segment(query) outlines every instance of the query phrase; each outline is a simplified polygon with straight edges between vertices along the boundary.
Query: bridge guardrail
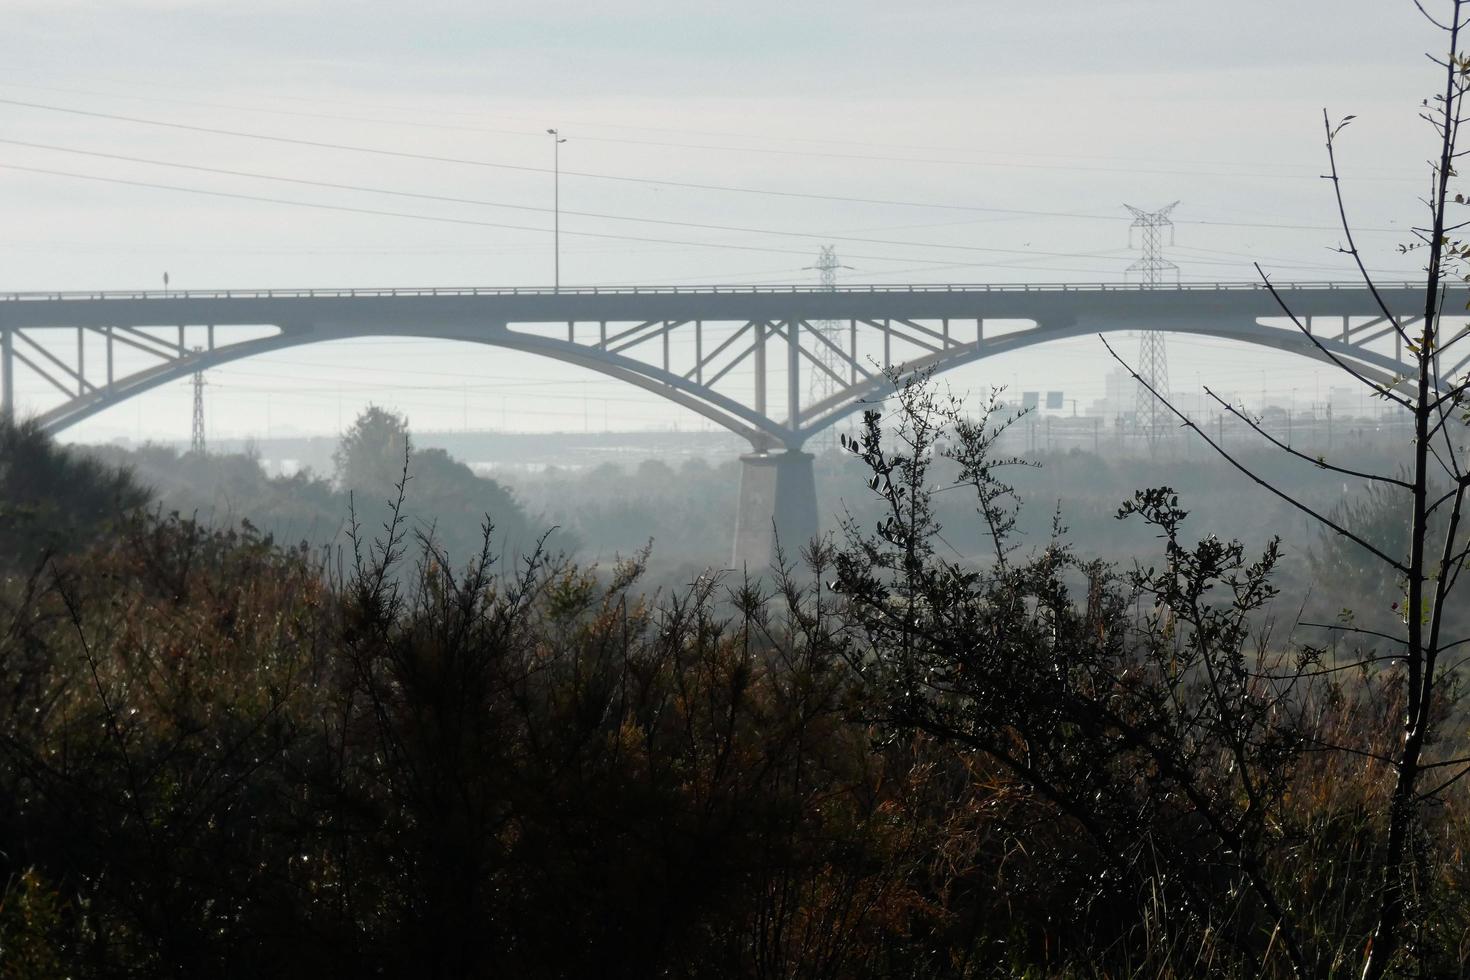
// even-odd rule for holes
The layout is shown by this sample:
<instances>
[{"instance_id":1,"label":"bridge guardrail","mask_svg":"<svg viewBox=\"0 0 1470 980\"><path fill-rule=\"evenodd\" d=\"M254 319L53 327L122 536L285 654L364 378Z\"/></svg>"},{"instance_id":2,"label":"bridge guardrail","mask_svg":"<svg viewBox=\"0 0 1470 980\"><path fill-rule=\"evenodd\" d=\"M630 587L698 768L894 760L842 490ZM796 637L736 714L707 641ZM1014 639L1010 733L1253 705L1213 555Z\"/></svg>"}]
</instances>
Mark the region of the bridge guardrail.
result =
<instances>
[{"instance_id":1,"label":"bridge guardrail","mask_svg":"<svg viewBox=\"0 0 1470 980\"><path fill-rule=\"evenodd\" d=\"M1258 281L1185 283L1166 286L1126 283L877 284L838 286L791 285L625 286L566 287L559 290L533 287L465 287L224 290L50 291L0 293L0 302L28 302L144 300L313 299L514 296L732 295L840 293L851 294L977 292L1146 292L1169 291L1261 291L1267 287ZM1359 281L1307 281L1272 283L1280 291L1364 289ZM1421 288L1421 282L1390 282L1377 284L1379 289Z\"/></svg>"}]
</instances>

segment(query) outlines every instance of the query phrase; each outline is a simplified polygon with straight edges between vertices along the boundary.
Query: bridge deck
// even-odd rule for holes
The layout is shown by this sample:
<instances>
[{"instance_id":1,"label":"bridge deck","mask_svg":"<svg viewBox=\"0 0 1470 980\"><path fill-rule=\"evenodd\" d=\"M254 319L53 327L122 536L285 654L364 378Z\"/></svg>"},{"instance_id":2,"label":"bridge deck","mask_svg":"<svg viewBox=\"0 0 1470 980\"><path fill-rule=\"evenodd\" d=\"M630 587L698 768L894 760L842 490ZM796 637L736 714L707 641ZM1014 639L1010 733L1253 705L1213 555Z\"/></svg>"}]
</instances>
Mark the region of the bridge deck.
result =
<instances>
[{"instance_id":1,"label":"bridge deck","mask_svg":"<svg viewBox=\"0 0 1470 980\"><path fill-rule=\"evenodd\" d=\"M0 294L0 328L208 325L275 325L285 331L322 330L345 325L382 332L435 326L479 333L497 324L638 321L678 321L944 319L1026 320L1055 327L1088 320L1103 330L1127 329L1161 320L1195 322L1224 317L1247 321L1281 315L1281 300L1302 316L1379 316L1378 302L1360 282L1279 283L1276 296L1261 283L1195 283L1166 287L1113 283L1078 284L876 285L830 289L810 286L594 287L554 290L518 288L330 289L53 292ZM1394 283L1380 286L1377 293L1396 316L1422 312L1423 285ZM1464 309L1465 287L1457 286L1452 308Z\"/></svg>"},{"instance_id":2,"label":"bridge deck","mask_svg":"<svg viewBox=\"0 0 1470 980\"><path fill-rule=\"evenodd\" d=\"M36 291L0 293L0 302L91 300L183 300L196 299L451 297L505 296L743 295L836 293L860 295L930 293L1128 293L1182 291L1268 291L1260 281L1183 283L1164 287L1112 282L1084 283L879 284L823 286L775 284L668 286L605 286L548 288L536 287L440 287L175 290ZM1278 291L1365 290L1361 281L1323 281L1273 283ZM1395 292L1422 288L1422 282L1381 282L1378 288Z\"/></svg>"}]
</instances>

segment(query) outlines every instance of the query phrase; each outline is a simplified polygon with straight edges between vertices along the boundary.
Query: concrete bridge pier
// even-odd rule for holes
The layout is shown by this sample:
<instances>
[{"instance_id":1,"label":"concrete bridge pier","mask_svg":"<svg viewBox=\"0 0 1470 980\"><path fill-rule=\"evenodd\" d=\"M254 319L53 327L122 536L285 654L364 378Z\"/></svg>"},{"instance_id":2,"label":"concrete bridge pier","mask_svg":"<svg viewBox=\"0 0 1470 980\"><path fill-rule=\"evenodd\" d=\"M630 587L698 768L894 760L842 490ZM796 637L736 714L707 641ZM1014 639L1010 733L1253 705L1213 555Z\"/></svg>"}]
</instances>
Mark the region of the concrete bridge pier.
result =
<instances>
[{"instance_id":1,"label":"concrete bridge pier","mask_svg":"<svg viewBox=\"0 0 1470 980\"><path fill-rule=\"evenodd\" d=\"M775 560L778 539L789 561L799 560L800 551L819 530L812 455L795 448L782 451L760 451L743 455L732 566L738 571L748 570L758 574L767 570Z\"/></svg>"}]
</instances>

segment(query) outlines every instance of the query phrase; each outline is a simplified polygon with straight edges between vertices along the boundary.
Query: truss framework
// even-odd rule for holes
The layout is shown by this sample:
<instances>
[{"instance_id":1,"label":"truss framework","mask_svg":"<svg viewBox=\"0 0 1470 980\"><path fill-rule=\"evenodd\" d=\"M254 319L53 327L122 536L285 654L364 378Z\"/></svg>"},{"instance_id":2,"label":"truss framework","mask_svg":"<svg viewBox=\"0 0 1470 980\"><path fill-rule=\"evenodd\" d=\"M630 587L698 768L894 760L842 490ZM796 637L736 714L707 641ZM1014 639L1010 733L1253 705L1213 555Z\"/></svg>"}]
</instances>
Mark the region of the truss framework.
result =
<instances>
[{"instance_id":1,"label":"truss framework","mask_svg":"<svg viewBox=\"0 0 1470 980\"><path fill-rule=\"evenodd\" d=\"M43 427L54 432L152 388L243 357L294 346L355 337L393 335L476 342L543 355L627 381L699 413L748 439L755 450L794 449L838 420L887 394L885 371L939 370L1044 342L1137 326L1126 319L1061 317L1057 319L812 316L808 318L604 320L427 323L413 327L337 320L270 327L235 325L140 326L135 324L20 327L0 322L0 410L16 412L17 372L51 391L51 399L26 403ZM1225 337L1325 359L1324 350L1349 362L1373 383L1392 384L1405 367L1403 336L1414 320L1335 316L1304 318L1313 341L1288 324L1249 317L1213 315L1157 323L1158 329ZM1461 375L1470 364L1470 354L1446 345L1444 380ZM814 376L830 384L830 395L810 398Z\"/></svg>"}]
</instances>

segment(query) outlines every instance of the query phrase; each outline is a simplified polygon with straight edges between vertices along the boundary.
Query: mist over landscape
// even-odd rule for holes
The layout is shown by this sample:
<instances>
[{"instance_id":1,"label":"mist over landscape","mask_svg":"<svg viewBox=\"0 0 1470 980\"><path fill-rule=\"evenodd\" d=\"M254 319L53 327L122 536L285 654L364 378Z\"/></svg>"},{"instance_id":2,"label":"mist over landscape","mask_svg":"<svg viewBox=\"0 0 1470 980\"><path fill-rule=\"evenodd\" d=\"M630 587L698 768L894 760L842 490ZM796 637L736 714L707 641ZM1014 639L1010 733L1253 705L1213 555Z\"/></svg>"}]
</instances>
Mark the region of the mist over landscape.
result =
<instances>
[{"instance_id":1,"label":"mist over landscape","mask_svg":"<svg viewBox=\"0 0 1470 980\"><path fill-rule=\"evenodd\" d=\"M1470 246L1459 127L1470 112L1470 0L879 4L466 3L0 0L0 200L0 775L0 978L705 977L757 980L1470 977L1470 747L1465 700L1470 653Z\"/></svg>"},{"instance_id":2,"label":"mist over landscape","mask_svg":"<svg viewBox=\"0 0 1470 980\"><path fill-rule=\"evenodd\" d=\"M526 550L546 531L550 546L584 562L607 564L646 549L660 581L678 585L707 570L743 572L732 553L740 480L737 442L707 435L542 436L529 440L441 432L413 437L405 511L414 529L430 533L451 555L462 561L478 551L485 516L497 525L497 540L510 550ZM1136 486L1171 485L1190 504L1190 526L1199 536L1234 527L1256 548L1279 534L1293 575L1301 575L1323 531L1285 502L1252 492L1252 481L1204 445L1177 440L1157 456L1084 438L1081 445L1027 450L1025 431L1014 433L1011 446L1031 464L1009 473L1022 507L1017 538L1024 549L1044 549L1052 540L1054 520L1060 515L1067 540L1086 554L1125 563L1156 558L1155 536L1118 520L1117 509ZM395 496L403 461L394 455L372 482L354 487L333 459L341 442L325 438L277 444L257 443L200 457L174 445L94 448L91 457L127 469L152 492L155 507L223 527L245 520L282 543L334 548L344 545L350 528L348 490L376 516L364 522L371 533L379 533L378 508ZM1230 434L1246 446L1241 459L1291 493L1325 512L1362 503L1368 494L1361 482L1281 457L1241 425ZM849 454L832 447L815 457L821 535L841 539L845 520L867 526L878 519L881 503L865 484L866 469ZM1350 452L1361 465L1390 470L1401 461L1402 428L1376 420L1338 421L1338 451ZM983 562L987 546L973 500L952 492L937 501L948 557ZM1315 457L1313 434L1298 423L1298 445ZM794 560L805 541L790 541L786 547Z\"/></svg>"}]
</instances>

